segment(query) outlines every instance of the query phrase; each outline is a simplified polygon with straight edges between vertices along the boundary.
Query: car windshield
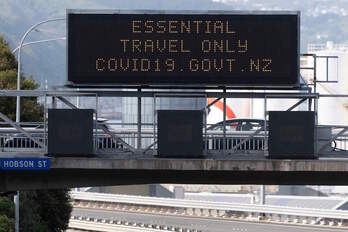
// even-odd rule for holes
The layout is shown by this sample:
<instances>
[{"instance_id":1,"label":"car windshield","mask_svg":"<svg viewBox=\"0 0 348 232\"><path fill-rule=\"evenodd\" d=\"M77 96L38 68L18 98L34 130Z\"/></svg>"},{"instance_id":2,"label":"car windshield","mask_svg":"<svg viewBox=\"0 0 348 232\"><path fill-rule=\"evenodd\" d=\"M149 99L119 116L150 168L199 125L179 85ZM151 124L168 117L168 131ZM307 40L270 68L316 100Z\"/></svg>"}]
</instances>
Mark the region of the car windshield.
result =
<instances>
[{"instance_id":1,"label":"car windshield","mask_svg":"<svg viewBox=\"0 0 348 232\"><path fill-rule=\"evenodd\" d=\"M236 122L226 122L226 131L236 131L238 126L238 123ZM215 131L222 131L223 129L223 123L221 122L215 126L214 127L213 125L211 129Z\"/></svg>"},{"instance_id":2,"label":"car windshield","mask_svg":"<svg viewBox=\"0 0 348 232\"><path fill-rule=\"evenodd\" d=\"M241 122L238 129L236 130L243 131L255 131L261 128L262 126L261 122L255 121L256 122L250 121L246 121L248 122Z\"/></svg>"},{"instance_id":3,"label":"car windshield","mask_svg":"<svg viewBox=\"0 0 348 232\"><path fill-rule=\"evenodd\" d=\"M254 121L248 120L242 121L244 120L240 120L236 121L225 121L226 131L255 131L263 127L263 121L261 120ZM220 122L216 124L211 126L209 129L209 130L218 131L223 131L223 122Z\"/></svg>"}]
</instances>

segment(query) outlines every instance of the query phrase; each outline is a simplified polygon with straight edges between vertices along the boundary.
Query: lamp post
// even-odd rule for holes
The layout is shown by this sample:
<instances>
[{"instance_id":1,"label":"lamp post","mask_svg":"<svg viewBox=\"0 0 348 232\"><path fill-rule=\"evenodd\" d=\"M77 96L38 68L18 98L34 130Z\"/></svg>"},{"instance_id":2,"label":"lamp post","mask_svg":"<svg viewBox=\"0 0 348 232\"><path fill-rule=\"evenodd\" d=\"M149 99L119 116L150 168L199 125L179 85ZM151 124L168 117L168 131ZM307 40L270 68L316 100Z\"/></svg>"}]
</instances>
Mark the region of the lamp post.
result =
<instances>
[{"instance_id":1,"label":"lamp post","mask_svg":"<svg viewBox=\"0 0 348 232\"><path fill-rule=\"evenodd\" d=\"M53 18L55 19L50 19L39 22L30 27L25 33L21 39L19 46L13 50L13 54L14 53L18 50L18 58L17 77L17 91L21 90L20 89L20 85L21 61L21 50L22 46L41 42L46 42L60 39L62 38L50 39L46 40L36 41L30 43L24 44L24 41L28 34L37 27L45 23L65 20L65 18ZM15 206L15 232L19 232L19 191L17 191L17 193L14 198ZM20 96L17 96L16 109L16 123L20 123Z\"/></svg>"},{"instance_id":2,"label":"lamp post","mask_svg":"<svg viewBox=\"0 0 348 232\"><path fill-rule=\"evenodd\" d=\"M61 40L66 40L66 37L59 37L57 38L47 39L34 41L26 43L23 43L22 47L28 46L29 45L42 43L54 41ZM16 47L16 48L12 50L12 53L16 53L19 49L19 46Z\"/></svg>"},{"instance_id":3,"label":"lamp post","mask_svg":"<svg viewBox=\"0 0 348 232\"><path fill-rule=\"evenodd\" d=\"M18 59L17 78L17 89L19 92L20 88L20 84L21 62L21 49L23 45L25 39L29 33L37 27L45 23L51 22L58 21L66 20L66 18L56 18L54 19L50 19L39 22L30 27L25 33L21 39L20 43L18 47ZM20 96L17 96L16 111L16 122L19 123L20 121Z\"/></svg>"}]
</instances>

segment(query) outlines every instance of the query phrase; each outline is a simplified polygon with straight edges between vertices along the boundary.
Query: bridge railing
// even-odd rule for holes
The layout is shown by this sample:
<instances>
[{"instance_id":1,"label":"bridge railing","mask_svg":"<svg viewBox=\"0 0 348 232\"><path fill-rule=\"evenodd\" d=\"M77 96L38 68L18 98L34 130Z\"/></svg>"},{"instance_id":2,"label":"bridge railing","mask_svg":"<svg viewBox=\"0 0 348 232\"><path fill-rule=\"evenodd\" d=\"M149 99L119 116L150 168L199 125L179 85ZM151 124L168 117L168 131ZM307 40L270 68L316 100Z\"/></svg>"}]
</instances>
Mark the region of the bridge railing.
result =
<instances>
[{"instance_id":1,"label":"bridge railing","mask_svg":"<svg viewBox=\"0 0 348 232\"><path fill-rule=\"evenodd\" d=\"M125 91L106 91L98 90L84 92L72 91L1 91L0 97L36 97L41 98L41 102L44 106L44 113L43 122L23 123L24 122L17 123L12 121L4 115L0 118L8 125L0 124L0 150L1 154L21 151L36 152L47 152L48 139L47 132L47 109L52 108L78 108L71 102L78 97L87 97L90 102L95 101L95 115L98 119L97 122L98 128L94 137L95 151L116 153L119 151L137 151L142 152L153 150L153 154L157 148L156 140L157 136L153 123L142 123L130 125L125 123L121 123L117 126L105 120L99 121L100 113L98 105L98 101L99 97L108 97L112 96L145 98L150 97L154 98L158 92L154 91L133 91L129 92ZM268 146L268 140L267 131L262 130L252 131L233 131L229 128L224 131L214 130L207 130L208 126L204 125L203 133L204 137L204 152L209 153L226 154L245 153L262 152L267 153ZM241 98L252 98L254 97L268 99L287 98L301 99L300 101L288 109L290 111L307 99L312 100L320 96L311 93L299 94L298 92L292 93L284 93L271 92L267 93L257 92L252 93L240 92L203 92L204 96L218 99L223 97L232 98L235 96ZM328 125L329 136L326 135L318 137L318 152L344 152L348 153L348 127ZM111 129L111 133L107 133L98 127L104 125ZM180 93L163 92L173 96ZM267 109L265 106L265 115L267 115ZM49 98L52 102L47 102ZM89 105L88 108L94 108Z\"/></svg>"},{"instance_id":2,"label":"bridge railing","mask_svg":"<svg viewBox=\"0 0 348 232\"><path fill-rule=\"evenodd\" d=\"M326 153L324 154L337 153L347 153L348 151L348 127L346 126L334 125L321 125L317 127L317 149L319 154Z\"/></svg>"},{"instance_id":3,"label":"bridge railing","mask_svg":"<svg viewBox=\"0 0 348 232\"><path fill-rule=\"evenodd\" d=\"M268 132L261 131L261 132L255 135L255 131L226 131L225 138L226 138L225 147L224 146L224 136L222 131L215 131L207 130L206 134L203 130L204 149L206 152L213 151L224 151L231 154L245 152L249 153L262 151L267 152L268 146L267 147L268 139ZM317 143L318 153L323 152L327 153L334 152L348 152L348 126L330 125L321 125L317 127L318 136L315 139ZM139 135L136 128L132 127L128 128L125 127L112 130L118 136L131 146L137 148L137 142ZM146 128L143 128L140 135L142 140L142 147L139 149L145 149L154 142L157 137L157 132L155 135L153 129L147 123ZM113 151L112 143L106 141L98 148L102 148L105 151ZM157 149L157 143L152 148ZM109 139L103 137L103 141Z\"/></svg>"},{"instance_id":4,"label":"bridge railing","mask_svg":"<svg viewBox=\"0 0 348 232\"><path fill-rule=\"evenodd\" d=\"M264 150L265 140L263 135L259 135L254 137L239 147L235 148L236 145L249 137L253 133L247 132L230 132L226 133L226 146L224 150L223 136L222 132L207 132L204 138L204 149L208 151L219 151L223 150L231 152L250 151L259 151ZM11 128L0 128L0 151L9 152L27 151L28 152L40 152L45 151L45 147L43 147L33 141L25 135ZM96 150L100 150L104 152L114 152L126 149L120 141L105 133L99 132L97 137ZM124 142L137 149L138 132L134 129L123 128L118 130L112 130L115 135ZM43 129L27 128L26 131L33 137L47 145L47 133L45 133ZM143 149L153 143L155 137L152 129L142 130L141 136Z\"/></svg>"},{"instance_id":5,"label":"bridge railing","mask_svg":"<svg viewBox=\"0 0 348 232\"><path fill-rule=\"evenodd\" d=\"M219 152L223 151L229 154L240 153L267 152L267 136L263 131L255 136L253 131L230 131L226 132L224 140L223 132L217 131L207 131L204 135L204 152ZM15 128L0 128L0 152L45 152L48 143L47 138L47 132L39 128L30 127L25 129L31 136L44 144L44 147L35 142L22 133L18 132ZM139 134L136 128L117 128L110 131L115 134L116 138L109 135L98 130L98 135L94 138L98 141L94 141L96 145L96 152L105 152L109 153L129 150L125 144L138 149L137 145ZM318 131L318 142L317 146L319 154L337 152L348 153L348 127L344 126L319 126L322 132L324 127L324 134ZM157 136L150 127L141 130L142 147L138 150L144 150L154 142ZM156 149L158 145L154 145L152 149Z\"/></svg>"},{"instance_id":6,"label":"bridge railing","mask_svg":"<svg viewBox=\"0 0 348 232\"><path fill-rule=\"evenodd\" d=\"M0 152L44 152L46 149L46 147L39 144L32 140L26 135L20 132L19 132L13 128L0 128ZM47 134L42 130L41 129L37 129L31 128L33 129L25 129L29 134L32 138L34 138L38 141L42 142L43 144L47 144L46 142L47 138Z\"/></svg>"}]
</instances>

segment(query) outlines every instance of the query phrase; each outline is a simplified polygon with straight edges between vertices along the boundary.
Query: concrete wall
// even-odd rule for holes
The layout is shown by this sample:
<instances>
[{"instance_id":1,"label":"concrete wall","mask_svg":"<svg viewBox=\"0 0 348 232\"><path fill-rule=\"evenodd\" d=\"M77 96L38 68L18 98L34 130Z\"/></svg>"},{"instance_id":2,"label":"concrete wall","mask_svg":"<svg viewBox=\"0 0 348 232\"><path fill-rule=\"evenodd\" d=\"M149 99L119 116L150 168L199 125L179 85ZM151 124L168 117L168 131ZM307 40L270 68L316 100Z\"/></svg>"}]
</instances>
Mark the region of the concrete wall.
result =
<instances>
[{"instance_id":1,"label":"concrete wall","mask_svg":"<svg viewBox=\"0 0 348 232\"><path fill-rule=\"evenodd\" d=\"M143 196L162 197L166 197L171 198L174 196L173 192L163 187L162 185L158 184L150 184L146 185L132 185L110 186L106 186L94 187L88 190L88 192L108 193L113 194L119 194L130 195Z\"/></svg>"},{"instance_id":2,"label":"concrete wall","mask_svg":"<svg viewBox=\"0 0 348 232\"><path fill-rule=\"evenodd\" d=\"M133 195L142 196L150 196L150 185L124 185L120 186L106 186L94 187L87 191L90 192L106 193L115 194Z\"/></svg>"}]
</instances>

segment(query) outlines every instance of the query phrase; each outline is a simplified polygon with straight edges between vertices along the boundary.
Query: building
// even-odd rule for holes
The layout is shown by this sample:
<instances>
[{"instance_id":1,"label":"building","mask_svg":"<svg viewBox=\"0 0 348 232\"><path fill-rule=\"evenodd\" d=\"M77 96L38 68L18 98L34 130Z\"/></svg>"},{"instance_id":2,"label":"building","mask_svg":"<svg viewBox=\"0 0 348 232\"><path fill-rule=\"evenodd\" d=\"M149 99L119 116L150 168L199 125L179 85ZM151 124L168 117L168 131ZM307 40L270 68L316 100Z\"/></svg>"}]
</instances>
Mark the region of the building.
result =
<instances>
[{"instance_id":1,"label":"building","mask_svg":"<svg viewBox=\"0 0 348 232\"><path fill-rule=\"evenodd\" d=\"M348 44L335 44L330 41L325 44L308 44L308 53L317 55L316 64L317 92L321 94L348 94ZM348 100L345 98L320 98L318 105L318 124L323 125L348 125ZM303 70L301 73L305 80L309 83L313 83L314 78L314 74L312 70ZM301 65L307 67L314 67L314 61L312 57L306 57L301 60Z\"/></svg>"}]
</instances>

